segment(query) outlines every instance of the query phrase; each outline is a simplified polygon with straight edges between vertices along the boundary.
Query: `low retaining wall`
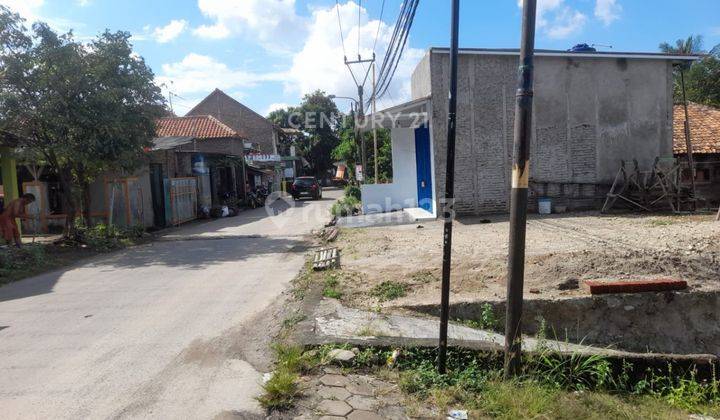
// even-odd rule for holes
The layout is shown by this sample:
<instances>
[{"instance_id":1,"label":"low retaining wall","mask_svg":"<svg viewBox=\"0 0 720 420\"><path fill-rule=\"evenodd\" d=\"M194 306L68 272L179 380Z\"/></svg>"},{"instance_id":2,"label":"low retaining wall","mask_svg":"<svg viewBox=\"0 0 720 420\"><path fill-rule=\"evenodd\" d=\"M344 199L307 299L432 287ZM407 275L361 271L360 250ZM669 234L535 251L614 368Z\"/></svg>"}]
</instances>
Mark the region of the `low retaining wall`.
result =
<instances>
[{"instance_id":1,"label":"low retaining wall","mask_svg":"<svg viewBox=\"0 0 720 420\"><path fill-rule=\"evenodd\" d=\"M545 299L524 300L522 333L535 335L544 321L547 337L579 343L607 346L629 351L683 354L703 353L720 355L720 292L664 292L592 296L553 300ZM485 304L491 304L498 319L504 319L505 301L474 301L452 303L450 309L450 319L479 320ZM439 316L439 305L416 305L403 308Z\"/></svg>"}]
</instances>

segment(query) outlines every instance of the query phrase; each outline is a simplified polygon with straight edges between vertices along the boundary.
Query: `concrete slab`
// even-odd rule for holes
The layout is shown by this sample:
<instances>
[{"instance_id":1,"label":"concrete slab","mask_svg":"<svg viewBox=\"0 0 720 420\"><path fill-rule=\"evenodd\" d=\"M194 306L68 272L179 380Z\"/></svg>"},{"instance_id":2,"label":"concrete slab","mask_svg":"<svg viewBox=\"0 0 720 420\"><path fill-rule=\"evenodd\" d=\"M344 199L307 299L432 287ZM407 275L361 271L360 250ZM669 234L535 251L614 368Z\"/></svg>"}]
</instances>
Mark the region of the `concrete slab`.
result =
<instances>
[{"instance_id":1,"label":"concrete slab","mask_svg":"<svg viewBox=\"0 0 720 420\"><path fill-rule=\"evenodd\" d=\"M410 346L429 347L436 347L439 330L439 322L437 318L384 314L345 307L335 300L323 299L317 307L313 316L314 322L313 333L304 334L303 338L306 344L347 343L368 346L389 346L406 347ZM523 337L523 350L527 352L550 351L562 354L600 355L611 358L635 360L662 360L703 364L717 361L717 356L706 354L680 355L651 353L638 353L545 339L541 340L529 337ZM504 336L498 333L451 324L448 329L449 345L488 351L503 351ZM374 331L376 336L359 335L360 331Z\"/></svg>"},{"instance_id":2,"label":"concrete slab","mask_svg":"<svg viewBox=\"0 0 720 420\"><path fill-rule=\"evenodd\" d=\"M343 217L338 218L337 225L341 227L354 228L360 228L384 226L389 226L407 224L411 224L416 221L407 213L403 211L395 211L397 212L367 214L356 216Z\"/></svg>"}]
</instances>

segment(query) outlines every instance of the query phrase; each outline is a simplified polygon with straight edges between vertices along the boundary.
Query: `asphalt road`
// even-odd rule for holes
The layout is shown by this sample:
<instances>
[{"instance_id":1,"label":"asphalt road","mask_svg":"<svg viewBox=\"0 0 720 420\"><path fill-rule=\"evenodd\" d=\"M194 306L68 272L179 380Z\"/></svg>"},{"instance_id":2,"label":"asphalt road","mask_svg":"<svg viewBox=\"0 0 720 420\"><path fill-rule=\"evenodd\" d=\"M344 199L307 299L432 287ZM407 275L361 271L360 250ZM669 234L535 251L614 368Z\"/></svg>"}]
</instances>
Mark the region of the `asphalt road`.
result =
<instances>
[{"instance_id":1,"label":"asphalt road","mask_svg":"<svg viewBox=\"0 0 720 420\"><path fill-rule=\"evenodd\" d=\"M255 338L264 334L267 322L257 319L263 310L276 301L302 266L306 243L302 237L328 220L328 209L340 191L326 191L324 200L290 208L280 203L270 215L263 209L242 212L239 216L173 229L159 241L81 263L76 266L0 287L0 415L3 419L64 418L186 418L251 417L262 413L254 398L260 391L261 374L244 354Z\"/></svg>"}]
</instances>

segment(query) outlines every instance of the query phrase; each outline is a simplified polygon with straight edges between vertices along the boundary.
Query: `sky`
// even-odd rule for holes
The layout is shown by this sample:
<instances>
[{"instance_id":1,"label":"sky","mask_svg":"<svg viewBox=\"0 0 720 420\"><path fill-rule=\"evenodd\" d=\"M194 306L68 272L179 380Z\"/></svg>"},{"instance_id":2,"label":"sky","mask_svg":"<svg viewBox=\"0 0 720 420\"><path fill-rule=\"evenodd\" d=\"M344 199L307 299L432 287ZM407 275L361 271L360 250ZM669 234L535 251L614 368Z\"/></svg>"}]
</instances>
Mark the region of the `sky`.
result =
<instances>
[{"instance_id":1,"label":"sky","mask_svg":"<svg viewBox=\"0 0 720 420\"><path fill-rule=\"evenodd\" d=\"M130 31L135 52L143 57L152 69L166 96L172 91L174 111L181 116L214 89L219 88L262 115L279 108L298 104L304 95L318 89L339 96L356 96L356 87L342 59L345 54L352 59L358 55L383 57L403 0L384 0L367 0L289 0L0 0L29 21L45 21L60 33L72 30L77 40L87 41L106 29ZM595 44L599 50L655 52L662 41L673 42L690 34L703 35L706 49L720 43L720 0L538 0L537 48L566 49L577 43ZM461 0L460 47L517 48L519 44L521 0ZM379 107L400 103L410 99L410 78L415 67L429 47L449 46L450 0L420 0L410 38L392 85ZM338 99L339 108L347 109L349 101ZM354 70L360 74L363 70L356 65Z\"/></svg>"}]
</instances>

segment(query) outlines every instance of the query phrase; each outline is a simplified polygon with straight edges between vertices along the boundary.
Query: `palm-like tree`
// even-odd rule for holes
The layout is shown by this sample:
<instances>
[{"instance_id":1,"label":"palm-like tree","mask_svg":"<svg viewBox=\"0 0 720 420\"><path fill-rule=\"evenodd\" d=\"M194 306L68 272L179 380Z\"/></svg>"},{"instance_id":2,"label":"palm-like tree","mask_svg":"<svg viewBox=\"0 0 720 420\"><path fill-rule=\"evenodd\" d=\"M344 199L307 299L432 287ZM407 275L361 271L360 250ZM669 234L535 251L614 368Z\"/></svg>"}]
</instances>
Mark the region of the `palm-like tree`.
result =
<instances>
[{"instance_id":1,"label":"palm-like tree","mask_svg":"<svg viewBox=\"0 0 720 420\"><path fill-rule=\"evenodd\" d=\"M660 43L659 48L662 52L672 54L683 54L687 55L694 54L703 53L703 37L700 35L691 35L686 39L678 39L675 43L675 47L666 42Z\"/></svg>"}]
</instances>

